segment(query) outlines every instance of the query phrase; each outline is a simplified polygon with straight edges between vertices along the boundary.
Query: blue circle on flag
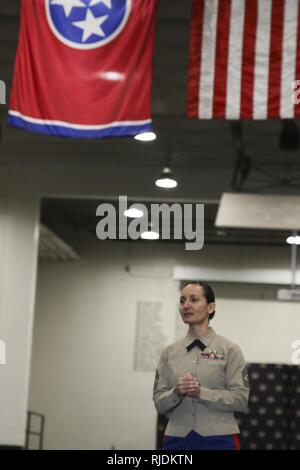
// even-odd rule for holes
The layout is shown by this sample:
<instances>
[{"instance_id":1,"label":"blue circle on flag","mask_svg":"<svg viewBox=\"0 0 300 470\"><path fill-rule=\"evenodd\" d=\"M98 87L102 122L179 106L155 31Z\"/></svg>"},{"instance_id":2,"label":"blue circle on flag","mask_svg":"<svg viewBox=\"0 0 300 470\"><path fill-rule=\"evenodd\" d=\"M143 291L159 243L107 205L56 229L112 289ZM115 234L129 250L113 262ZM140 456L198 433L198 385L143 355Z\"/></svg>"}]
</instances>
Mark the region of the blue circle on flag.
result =
<instances>
[{"instance_id":1,"label":"blue circle on flag","mask_svg":"<svg viewBox=\"0 0 300 470\"><path fill-rule=\"evenodd\" d=\"M58 39L71 47L82 49L90 49L103 46L114 39L123 29L128 19L131 7L131 0L46 0L46 11L49 24L53 32Z\"/></svg>"}]
</instances>

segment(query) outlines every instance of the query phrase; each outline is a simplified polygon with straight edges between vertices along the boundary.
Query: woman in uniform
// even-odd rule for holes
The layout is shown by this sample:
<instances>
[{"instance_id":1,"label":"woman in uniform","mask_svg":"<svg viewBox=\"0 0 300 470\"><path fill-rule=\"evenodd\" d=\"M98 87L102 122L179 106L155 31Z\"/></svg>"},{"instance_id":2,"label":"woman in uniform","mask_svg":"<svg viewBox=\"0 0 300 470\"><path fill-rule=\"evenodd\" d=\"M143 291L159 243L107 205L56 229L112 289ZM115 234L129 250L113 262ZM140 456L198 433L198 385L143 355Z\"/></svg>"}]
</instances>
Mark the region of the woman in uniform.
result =
<instances>
[{"instance_id":1,"label":"woman in uniform","mask_svg":"<svg viewBox=\"0 0 300 470\"><path fill-rule=\"evenodd\" d=\"M240 347L229 340L219 335L208 324L215 314L215 296L213 290L206 282L193 282L188 284L183 288L180 299L180 313L183 321L189 327L187 336L165 348L161 356L155 378L153 397L157 411L161 414L167 415L169 419L164 438L164 450L239 450L238 433L239 429L234 417L234 412L246 412L249 394L249 385L246 364Z\"/></svg>"}]
</instances>

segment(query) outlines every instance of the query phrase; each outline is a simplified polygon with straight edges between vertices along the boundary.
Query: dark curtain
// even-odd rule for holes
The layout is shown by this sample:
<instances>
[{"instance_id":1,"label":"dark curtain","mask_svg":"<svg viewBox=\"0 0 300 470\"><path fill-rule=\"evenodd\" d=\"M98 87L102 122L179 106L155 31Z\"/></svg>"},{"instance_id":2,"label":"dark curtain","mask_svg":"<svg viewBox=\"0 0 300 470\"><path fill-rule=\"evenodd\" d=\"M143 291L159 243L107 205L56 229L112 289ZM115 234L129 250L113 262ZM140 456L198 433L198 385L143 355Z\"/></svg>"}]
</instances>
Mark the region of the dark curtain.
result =
<instances>
[{"instance_id":1,"label":"dark curtain","mask_svg":"<svg viewBox=\"0 0 300 470\"><path fill-rule=\"evenodd\" d=\"M236 413L236 418L240 427L241 432L240 437L241 449L248 450L300 450L300 366L296 366L273 364L249 364L249 374L251 389L249 403L249 408L247 414ZM161 449L163 436L167 421L164 416L159 415L157 427L157 448Z\"/></svg>"}]
</instances>

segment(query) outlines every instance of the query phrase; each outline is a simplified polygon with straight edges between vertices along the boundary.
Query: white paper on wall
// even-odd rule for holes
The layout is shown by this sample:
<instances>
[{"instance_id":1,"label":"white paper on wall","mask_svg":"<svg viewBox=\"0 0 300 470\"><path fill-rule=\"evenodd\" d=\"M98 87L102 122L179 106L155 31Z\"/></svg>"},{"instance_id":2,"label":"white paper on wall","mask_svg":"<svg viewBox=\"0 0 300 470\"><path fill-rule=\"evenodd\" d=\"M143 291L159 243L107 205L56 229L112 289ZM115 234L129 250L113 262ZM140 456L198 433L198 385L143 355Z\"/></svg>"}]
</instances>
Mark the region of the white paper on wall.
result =
<instances>
[{"instance_id":1,"label":"white paper on wall","mask_svg":"<svg viewBox=\"0 0 300 470\"><path fill-rule=\"evenodd\" d=\"M142 372L152 372L156 370L160 355L167 343L167 336L163 333L161 312L162 308L162 302L144 301L137 301L136 324L135 350L134 365L134 370Z\"/></svg>"}]
</instances>

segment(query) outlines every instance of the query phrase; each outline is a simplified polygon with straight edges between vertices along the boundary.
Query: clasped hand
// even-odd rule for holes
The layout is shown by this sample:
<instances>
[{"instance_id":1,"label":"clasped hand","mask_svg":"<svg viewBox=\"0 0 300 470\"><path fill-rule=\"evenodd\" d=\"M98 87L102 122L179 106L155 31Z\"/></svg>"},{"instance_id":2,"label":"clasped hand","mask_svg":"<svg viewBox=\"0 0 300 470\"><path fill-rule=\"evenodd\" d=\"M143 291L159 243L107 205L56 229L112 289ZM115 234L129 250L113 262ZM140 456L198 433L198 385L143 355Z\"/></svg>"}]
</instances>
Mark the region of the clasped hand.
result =
<instances>
[{"instance_id":1,"label":"clasped hand","mask_svg":"<svg viewBox=\"0 0 300 470\"><path fill-rule=\"evenodd\" d=\"M180 395L185 395L190 396L199 397L200 391L200 385L198 381L192 374L188 373L179 377L175 390L176 393Z\"/></svg>"}]
</instances>

